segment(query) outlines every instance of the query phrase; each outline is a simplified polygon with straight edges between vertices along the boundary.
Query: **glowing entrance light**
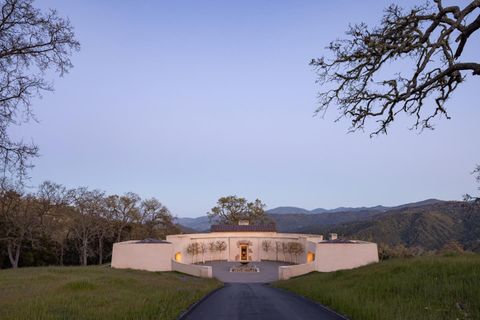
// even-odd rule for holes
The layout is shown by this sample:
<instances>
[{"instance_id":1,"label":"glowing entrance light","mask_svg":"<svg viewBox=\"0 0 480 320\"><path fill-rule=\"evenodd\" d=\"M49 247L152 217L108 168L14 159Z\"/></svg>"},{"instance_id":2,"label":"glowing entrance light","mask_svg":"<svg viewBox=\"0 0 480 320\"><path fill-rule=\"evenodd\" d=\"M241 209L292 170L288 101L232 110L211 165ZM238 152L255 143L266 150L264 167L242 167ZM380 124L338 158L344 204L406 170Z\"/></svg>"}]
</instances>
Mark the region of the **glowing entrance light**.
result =
<instances>
[{"instance_id":1,"label":"glowing entrance light","mask_svg":"<svg viewBox=\"0 0 480 320\"><path fill-rule=\"evenodd\" d=\"M181 252L177 252L175 255L175 261L180 262L181 262L182 258Z\"/></svg>"},{"instance_id":2,"label":"glowing entrance light","mask_svg":"<svg viewBox=\"0 0 480 320\"><path fill-rule=\"evenodd\" d=\"M309 251L307 254L307 262L313 262L315 259L315 255L314 253Z\"/></svg>"}]
</instances>

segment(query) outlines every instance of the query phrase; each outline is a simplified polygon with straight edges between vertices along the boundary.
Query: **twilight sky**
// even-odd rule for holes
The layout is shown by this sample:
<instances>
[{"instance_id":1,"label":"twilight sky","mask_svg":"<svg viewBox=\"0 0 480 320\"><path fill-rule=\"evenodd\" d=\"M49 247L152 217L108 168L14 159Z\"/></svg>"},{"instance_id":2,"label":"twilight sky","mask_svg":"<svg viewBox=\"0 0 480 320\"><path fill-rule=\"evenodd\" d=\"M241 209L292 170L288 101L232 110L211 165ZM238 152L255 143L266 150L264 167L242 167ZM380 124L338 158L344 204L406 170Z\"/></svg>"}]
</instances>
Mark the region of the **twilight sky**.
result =
<instances>
[{"instance_id":1,"label":"twilight sky","mask_svg":"<svg viewBox=\"0 0 480 320\"><path fill-rule=\"evenodd\" d=\"M430 198L460 199L463 193L475 193L476 185L470 173L480 161L478 141L480 134L480 79L469 78L455 93L446 106L453 120L436 119L437 130L424 132L408 131L413 119L399 117L387 136L369 138L368 133L347 134L348 120L333 123L338 114L333 108L324 119L312 116L316 106L315 74L308 64L311 58L322 56L327 43L342 36L349 23L366 22L372 25L378 23L383 10L391 1L152 1L81 1L37 0L36 6L56 8L62 16L69 16L83 49L72 58L75 67L63 79L54 78L56 90L35 101L34 108L39 122L22 126L17 132L26 140L33 140L40 148L41 157L35 160L31 184L36 185L47 179L72 187L87 186L113 193L136 192L143 197L156 196L177 216L200 216L209 210L220 196L235 194L250 199L259 198L271 208L284 205L309 208L348 206L393 205ZM470 40L466 56L478 59L480 40L478 36ZM407 8L416 1L401 1Z\"/></svg>"}]
</instances>

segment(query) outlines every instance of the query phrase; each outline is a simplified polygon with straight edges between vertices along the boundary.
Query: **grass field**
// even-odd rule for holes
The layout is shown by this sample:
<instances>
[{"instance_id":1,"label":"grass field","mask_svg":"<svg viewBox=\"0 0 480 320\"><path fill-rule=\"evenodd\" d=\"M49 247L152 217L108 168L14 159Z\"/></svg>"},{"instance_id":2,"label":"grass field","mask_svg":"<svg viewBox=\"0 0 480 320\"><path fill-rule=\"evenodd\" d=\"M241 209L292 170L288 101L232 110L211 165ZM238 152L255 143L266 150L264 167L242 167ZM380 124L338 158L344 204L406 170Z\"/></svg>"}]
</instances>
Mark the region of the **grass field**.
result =
<instances>
[{"instance_id":1,"label":"grass field","mask_svg":"<svg viewBox=\"0 0 480 320\"><path fill-rule=\"evenodd\" d=\"M340 271L332 273L313 273L285 281L276 282L275 286L296 292L319 302L354 320L391 319L480 319L480 255L470 254L422 257L417 258L392 260L352 270Z\"/></svg>"},{"instance_id":2,"label":"grass field","mask_svg":"<svg viewBox=\"0 0 480 320\"><path fill-rule=\"evenodd\" d=\"M174 272L156 273L128 270L117 270L104 266L100 267L46 267L0 270L0 319L164 319L175 319L185 309L221 284L215 280L196 278Z\"/></svg>"}]
</instances>

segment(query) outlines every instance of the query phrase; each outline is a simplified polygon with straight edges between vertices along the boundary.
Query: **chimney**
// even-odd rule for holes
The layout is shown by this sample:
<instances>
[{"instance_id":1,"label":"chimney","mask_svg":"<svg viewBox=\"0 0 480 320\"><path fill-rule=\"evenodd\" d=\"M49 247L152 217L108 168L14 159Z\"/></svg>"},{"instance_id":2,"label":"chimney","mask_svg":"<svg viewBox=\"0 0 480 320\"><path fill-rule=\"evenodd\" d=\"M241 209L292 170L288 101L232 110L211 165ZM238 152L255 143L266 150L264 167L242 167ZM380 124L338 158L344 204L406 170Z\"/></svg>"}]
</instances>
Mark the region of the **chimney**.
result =
<instances>
[{"instance_id":1,"label":"chimney","mask_svg":"<svg viewBox=\"0 0 480 320\"><path fill-rule=\"evenodd\" d=\"M330 233L329 236L329 240L336 240L338 237L339 236L335 233Z\"/></svg>"},{"instance_id":2,"label":"chimney","mask_svg":"<svg viewBox=\"0 0 480 320\"><path fill-rule=\"evenodd\" d=\"M244 225L249 225L249 220L239 220L238 223L238 225L242 225L246 226Z\"/></svg>"}]
</instances>

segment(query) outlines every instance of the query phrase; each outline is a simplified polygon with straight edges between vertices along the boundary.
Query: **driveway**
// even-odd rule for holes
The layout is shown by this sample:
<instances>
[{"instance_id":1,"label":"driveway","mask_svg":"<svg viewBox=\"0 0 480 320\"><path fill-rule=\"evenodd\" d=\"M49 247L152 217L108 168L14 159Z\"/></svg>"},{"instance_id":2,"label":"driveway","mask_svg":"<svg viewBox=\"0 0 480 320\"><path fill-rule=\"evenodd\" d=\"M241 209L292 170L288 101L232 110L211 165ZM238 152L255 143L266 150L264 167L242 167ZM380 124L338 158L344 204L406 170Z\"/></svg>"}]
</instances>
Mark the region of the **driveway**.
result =
<instances>
[{"instance_id":1,"label":"driveway","mask_svg":"<svg viewBox=\"0 0 480 320\"><path fill-rule=\"evenodd\" d=\"M211 261L204 264L212 267L213 278L214 277L223 282L228 283L266 283L276 281L278 280L278 267L284 265L291 265L287 262L268 261L256 262L251 263L260 268L260 272L229 272L231 266L238 264L238 262L216 261Z\"/></svg>"},{"instance_id":2,"label":"driveway","mask_svg":"<svg viewBox=\"0 0 480 320\"><path fill-rule=\"evenodd\" d=\"M216 291L194 307L181 318L185 320L213 320L217 319L240 320L293 320L297 319L308 320L344 320L347 319L329 310L318 304L294 294L262 284L234 283L227 283L224 287Z\"/></svg>"}]
</instances>

